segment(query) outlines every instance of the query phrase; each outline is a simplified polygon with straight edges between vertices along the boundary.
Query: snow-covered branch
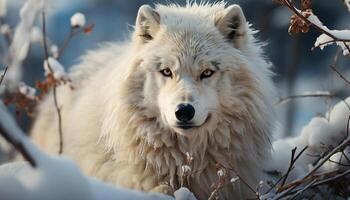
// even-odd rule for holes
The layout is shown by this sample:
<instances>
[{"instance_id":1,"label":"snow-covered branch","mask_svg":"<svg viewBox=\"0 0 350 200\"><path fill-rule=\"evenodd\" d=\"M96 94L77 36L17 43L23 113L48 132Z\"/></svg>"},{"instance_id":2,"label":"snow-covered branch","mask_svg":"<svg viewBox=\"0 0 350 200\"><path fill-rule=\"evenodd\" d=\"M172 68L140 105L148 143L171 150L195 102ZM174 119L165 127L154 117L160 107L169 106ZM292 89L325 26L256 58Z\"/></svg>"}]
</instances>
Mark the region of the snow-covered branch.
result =
<instances>
[{"instance_id":1,"label":"snow-covered branch","mask_svg":"<svg viewBox=\"0 0 350 200\"><path fill-rule=\"evenodd\" d=\"M28 0L20 10L20 21L16 27L15 30L12 42L10 46L9 55L9 69L7 75L5 79L6 85L7 88L12 91L17 89L18 84L22 78L22 73L21 66L22 68L22 63L27 56L29 50L31 39L31 34L32 28L38 15L45 9L46 4L46 0Z\"/></svg>"},{"instance_id":2,"label":"snow-covered branch","mask_svg":"<svg viewBox=\"0 0 350 200\"><path fill-rule=\"evenodd\" d=\"M317 16L312 12L311 5L311 0L302 0L302 6L301 10L297 9L290 0L275 0L285 6L294 13L291 19L291 25L289 29L289 33L298 33L299 31L306 32L308 31L310 26L311 26L318 30L321 34L316 40L314 47L318 47L321 49L330 44L334 43L341 47L344 55L350 55L350 30L332 30L325 26Z\"/></svg>"}]
</instances>

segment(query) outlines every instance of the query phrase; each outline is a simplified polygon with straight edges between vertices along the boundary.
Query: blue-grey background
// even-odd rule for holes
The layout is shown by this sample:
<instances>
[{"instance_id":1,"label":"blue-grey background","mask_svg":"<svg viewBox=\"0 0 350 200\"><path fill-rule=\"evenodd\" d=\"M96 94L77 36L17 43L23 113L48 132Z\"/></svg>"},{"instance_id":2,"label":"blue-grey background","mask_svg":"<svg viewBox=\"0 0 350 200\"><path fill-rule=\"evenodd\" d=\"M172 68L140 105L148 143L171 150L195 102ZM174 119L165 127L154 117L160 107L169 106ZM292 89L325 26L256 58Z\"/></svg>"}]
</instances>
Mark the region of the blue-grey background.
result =
<instances>
[{"instance_id":1,"label":"blue-grey background","mask_svg":"<svg viewBox=\"0 0 350 200\"><path fill-rule=\"evenodd\" d=\"M311 51L314 42L319 33L312 29L306 34L299 34L295 36L290 36L287 31L291 14L287 9L280 6L270 0L237 0L235 1L226 1L230 4L237 3L241 5L246 15L247 20L252 23L254 28L261 31L257 36L261 41L267 42L266 53L274 65L275 80L278 90L277 97L319 90L326 90L335 92L343 98L349 95L348 89L345 83L331 70L330 65L337 49L334 45L322 51L318 49ZM107 41L118 41L126 39L132 29L138 8L143 4L175 2L181 5L186 4L185 0L150 1L140 0L61 0L52 2L48 14L48 35L54 43L60 46L70 31L70 17L76 12L81 12L86 15L87 21L96 24L93 32L89 35L82 34L74 38L62 56L60 61L67 69L78 62L78 58L88 50L96 48L99 43ZM276 137L293 135L299 133L301 128L315 115L324 113L335 101L326 101L322 99L303 99L276 106L281 124L276 131ZM350 13L343 4L341 0L319 0L313 2L314 13L331 29L350 29ZM32 46L29 55L24 64L25 74L25 81L33 86L35 80L43 77L43 51L41 46L37 44ZM8 14L4 20L12 26L16 26L19 18L19 9L25 0L8 0ZM346 76L349 66L348 58L341 58L338 67ZM4 45L4 39L0 38L1 54L7 51ZM28 129L28 120L22 120L23 128Z\"/></svg>"}]
</instances>

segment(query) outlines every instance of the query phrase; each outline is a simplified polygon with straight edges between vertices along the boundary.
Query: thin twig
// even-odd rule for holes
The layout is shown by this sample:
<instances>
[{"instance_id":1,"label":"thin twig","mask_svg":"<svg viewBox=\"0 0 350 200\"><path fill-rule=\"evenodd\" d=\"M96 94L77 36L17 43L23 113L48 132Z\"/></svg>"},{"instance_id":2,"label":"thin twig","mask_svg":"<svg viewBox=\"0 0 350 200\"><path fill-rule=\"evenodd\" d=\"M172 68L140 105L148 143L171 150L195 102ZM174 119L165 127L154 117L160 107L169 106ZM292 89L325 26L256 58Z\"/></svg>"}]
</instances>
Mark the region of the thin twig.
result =
<instances>
[{"instance_id":1,"label":"thin twig","mask_svg":"<svg viewBox=\"0 0 350 200\"><path fill-rule=\"evenodd\" d=\"M9 131L4 125L0 123L0 134L10 143L22 154L23 158L29 162L31 166L35 168L37 165L34 158L31 155L20 141L19 141L14 137L10 136L12 135L7 132ZM6 74L8 67L6 67L4 73L1 75L0 84L1 85L4 78ZM3 106L4 105L0 105L0 111ZM5 116L7 115L3 116L1 117L7 117ZM12 130L10 131L14 131L16 130ZM19 127L18 129L20 130ZM6 114L5 112L4 114Z\"/></svg>"},{"instance_id":2,"label":"thin twig","mask_svg":"<svg viewBox=\"0 0 350 200\"><path fill-rule=\"evenodd\" d=\"M243 179L232 166L228 167L222 165L223 168L226 169L233 171L242 183L247 186L249 190L251 190L255 195L256 193L256 192L253 188L253 187L248 184L248 182Z\"/></svg>"},{"instance_id":3,"label":"thin twig","mask_svg":"<svg viewBox=\"0 0 350 200\"><path fill-rule=\"evenodd\" d=\"M297 149L297 147L295 147L292 151L291 157L290 164L287 171L281 184L281 188L282 187L284 186L289 175L293 168L295 163L303 153L308 147L309 146L305 146L298 154L295 158L295 153Z\"/></svg>"},{"instance_id":4,"label":"thin twig","mask_svg":"<svg viewBox=\"0 0 350 200\"><path fill-rule=\"evenodd\" d=\"M350 137L346 138L341 144L336 147L329 153L319 161L317 165L307 174L304 177L289 184L288 183L288 187L285 187L282 189L280 191L290 187L293 188L294 188L308 180L312 178L314 174L319 168L323 166L323 164L329 160L331 156L332 156L336 153L342 150L347 146L350 144Z\"/></svg>"},{"instance_id":5,"label":"thin twig","mask_svg":"<svg viewBox=\"0 0 350 200\"><path fill-rule=\"evenodd\" d=\"M336 67L339 55L341 51L341 50L339 47L338 49L335 56L334 55L333 63L331 65L331 69L335 72L336 72L339 77L345 81L345 84L346 82L349 86L350 85L350 81L343 75L341 75L343 74L339 72Z\"/></svg>"},{"instance_id":6,"label":"thin twig","mask_svg":"<svg viewBox=\"0 0 350 200\"><path fill-rule=\"evenodd\" d=\"M92 23L84 27L71 27L70 31L68 35L64 41L62 46L60 48L58 52L57 59L59 59L62 55L64 51L68 46L70 42L74 37L80 33L85 31L86 27L94 27L94 23Z\"/></svg>"},{"instance_id":7,"label":"thin twig","mask_svg":"<svg viewBox=\"0 0 350 200\"><path fill-rule=\"evenodd\" d=\"M320 174L314 174L306 178L302 178L295 181L284 186L280 191L274 198L275 199L280 199L284 197L292 194L298 191L299 190L294 190L294 189L302 184L306 183L311 180L318 179L322 177L328 176L332 176L340 170L334 170L336 171L327 172Z\"/></svg>"},{"instance_id":8,"label":"thin twig","mask_svg":"<svg viewBox=\"0 0 350 200\"><path fill-rule=\"evenodd\" d=\"M344 164L343 164L340 162L329 159L328 161L332 163L334 163L340 166L349 167L350 167L350 165Z\"/></svg>"},{"instance_id":9,"label":"thin twig","mask_svg":"<svg viewBox=\"0 0 350 200\"><path fill-rule=\"evenodd\" d=\"M3 73L1 74L0 81L0 85L1 85L4 79L8 69L8 66L6 66Z\"/></svg>"},{"instance_id":10,"label":"thin twig","mask_svg":"<svg viewBox=\"0 0 350 200\"><path fill-rule=\"evenodd\" d=\"M7 141L13 145L15 149L16 149L20 152L24 159L28 161L33 168L37 167L35 160L27 150L21 142L12 137L11 136L5 129L2 125L1 123L0 125L0 133L4 138Z\"/></svg>"},{"instance_id":11,"label":"thin twig","mask_svg":"<svg viewBox=\"0 0 350 200\"><path fill-rule=\"evenodd\" d=\"M313 186L313 185L317 180L318 179L313 179L315 180L312 180L309 184L304 187L303 188L303 189L297 191L294 195L289 198L291 200L292 200L297 197L297 196L301 194L308 189Z\"/></svg>"},{"instance_id":12,"label":"thin twig","mask_svg":"<svg viewBox=\"0 0 350 200\"><path fill-rule=\"evenodd\" d=\"M344 151L342 151L342 154L349 164L350 164L350 160ZM350 117L350 115L348 119L349 121ZM349 125L349 122L348 123Z\"/></svg>"},{"instance_id":13,"label":"thin twig","mask_svg":"<svg viewBox=\"0 0 350 200\"><path fill-rule=\"evenodd\" d=\"M213 191L209 197L208 200L212 200L216 199L217 196L220 190L223 188L224 184L222 181L219 181L218 185Z\"/></svg>"},{"instance_id":14,"label":"thin twig","mask_svg":"<svg viewBox=\"0 0 350 200\"><path fill-rule=\"evenodd\" d=\"M332 94L301 94L299 95L292 95L284 97L281 97L278 101L274 103L275 105L282 104L291 100L301 98L314 98L325 97L329 97L331 98L335 96Z\"/></svg>"},{"instance_id":15,"label":"thin twig","mask_svg":"<svg viewBox=\"0 0 350 200\"><path fill-rule=\"evenodd\" d=\"M292 95L284 97L282 97L277 101L273 104L276 105L277 105L285 103L291 100L302 98L323 98L321 97L330 98L335 98L340 100L345 103L345 104L350 111L350 105L342 98L334 94L330 94L332 93L328 94L308 94Z\"/></svg>"},{"instance_id":16,"label":"thin twig","mask_svg":"<svg viewBox=\"0 0 350 200\"><path fill-rule=\"evenodd\" d=\"M314 183L315 184L311 187L314 187L334 181L349 174L350 174L350 169L348 169L348 170L342 173L335 176L333 176L329 178L322 180L319 181Z\"/></svg>"},{"instance_id":17,"label":"thin twig","mask_svg":"<svg viewBox=\"0 0 350 200\"><path fill-rule=\"evenodd\" d=\"M62 154L63 150L63 138L62 121L61 110L58 103L57 96L57 86L55 82L53 85L53 94L54 104L57 112L58 120L59 138L59 148L58 153L61 154ZM51 74L53 77L54 79L54 72L48 60L49 55L47 46L46 35L46 26L45 11L43 11L42 14L42 26L43 38L44 54L46 62Z\"/></svg>"}]
</instances>

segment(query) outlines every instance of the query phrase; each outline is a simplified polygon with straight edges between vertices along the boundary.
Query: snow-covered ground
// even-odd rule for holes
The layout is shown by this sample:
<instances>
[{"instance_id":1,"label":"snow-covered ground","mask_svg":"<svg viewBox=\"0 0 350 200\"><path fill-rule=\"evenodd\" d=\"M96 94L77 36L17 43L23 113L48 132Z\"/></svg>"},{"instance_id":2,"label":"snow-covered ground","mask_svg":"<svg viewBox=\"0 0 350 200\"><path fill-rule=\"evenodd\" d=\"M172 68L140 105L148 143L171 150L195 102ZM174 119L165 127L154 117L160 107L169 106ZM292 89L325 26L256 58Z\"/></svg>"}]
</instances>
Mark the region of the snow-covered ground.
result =
<instances>
[{"instance_id":1,"label":"snow-covered ground","mask_svg":"<svg viewBox=\"0 0 350 200\"><path fill-rule=\"evenodd\" d=\"M49 199L54 200L70 200L80 199L89 200L113 200L117 198L122 199L137 199L152 200L195 200L193 194L185 188L181 188L173 194L176 198L156 193L144 193L128 189L120 188L102 182L90 177L84 176L77 165L72 161L66 158L58 156L51 156L41 152L19 128L16 124L12 117L7 111L6 107L0 102L0 130L8 134L6 138L9 138L17 144L21 144L23 148L31 158L30 164L26 162L18 162L2 165L0 168L0 195L1 199L22 200L45 200Z\"/></svg>"}]
</instances>

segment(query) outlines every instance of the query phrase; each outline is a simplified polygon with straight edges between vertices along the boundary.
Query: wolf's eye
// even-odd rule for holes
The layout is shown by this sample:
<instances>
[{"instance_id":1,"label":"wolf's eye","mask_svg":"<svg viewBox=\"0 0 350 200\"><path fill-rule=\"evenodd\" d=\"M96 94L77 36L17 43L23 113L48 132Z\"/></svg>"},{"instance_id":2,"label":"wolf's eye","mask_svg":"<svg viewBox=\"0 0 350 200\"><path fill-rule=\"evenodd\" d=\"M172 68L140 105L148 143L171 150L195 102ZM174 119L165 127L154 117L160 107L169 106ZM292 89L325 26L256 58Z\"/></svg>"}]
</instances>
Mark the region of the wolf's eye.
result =
<instances>
[{"instance_id":1,"label":"wolf's eye","mask_svg":"<svg viewBox=\"0 0 350 200\"><path fill-rule=\"evenodd\" d=\"M210 69L205 69L207 70L204 70L200 76L201 79L203 79L211 77L211 76L216 72Z\"/></svg>"},{"instance_id":2,"label":"wolf's eye","mask_svg":"<svg viewBox=\"0 0 350 200\"><path fill-rule=\"evenodd\" d=\"M172 77L172 71L168 68L164 68L166 69L160 70L160 73L164 76L168 77Z\"/></svg>"}]
</instances>

